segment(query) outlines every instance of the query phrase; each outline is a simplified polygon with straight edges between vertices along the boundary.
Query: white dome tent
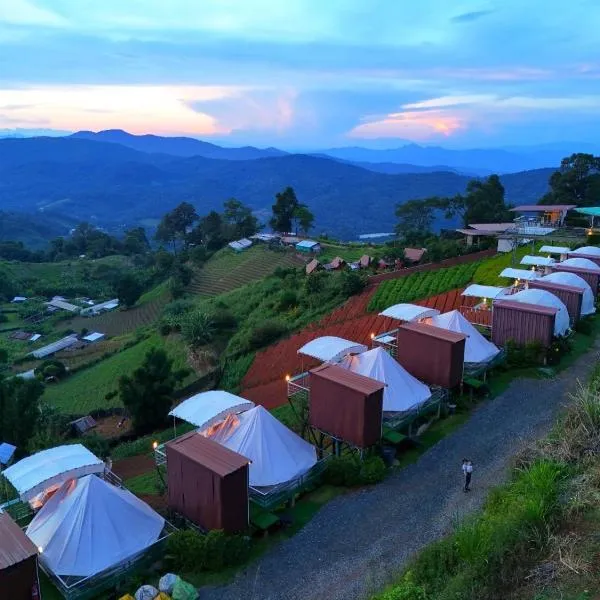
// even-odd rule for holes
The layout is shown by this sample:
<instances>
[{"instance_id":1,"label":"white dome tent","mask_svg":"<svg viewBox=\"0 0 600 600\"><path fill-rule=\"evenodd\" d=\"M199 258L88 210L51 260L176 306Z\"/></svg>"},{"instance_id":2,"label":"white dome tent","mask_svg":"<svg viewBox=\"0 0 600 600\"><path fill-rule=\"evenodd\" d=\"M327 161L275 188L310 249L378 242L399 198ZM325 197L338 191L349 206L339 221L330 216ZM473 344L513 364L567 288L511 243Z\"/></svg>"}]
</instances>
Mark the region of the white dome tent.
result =
<instances>
[{"instance_id":1,"label":"white dome tent","mask_svg":"<svg viewBox=\"0 0 600 600\"><path fill-rule=\"evenodd\" d=\"M401 303L390 306L378 314L381 316L388 317L397 320L410 322L417 321L440 314L439 310L413 304L405 303Z\"/></svg>"},{"instance_id":2,"label":"white dome tent","mask_svg":"<svg viewBox=\"0 0 600 600\"><path fill-rule=\"evenodd\" d=\"M197 394L187 399L174 408L168 415L185 421L200 428L204 428L222 420L230 413L238 413L252 408L255 403L225 391L217 390L212 390Z\"/></svg>"},{"instance_id":3,"label":"white dome tent","mask_svg":"<svg viewBox=\"0 0 600 600\"><path fill-rule=\"evenodd\" d=\"M361 354L346 357L339 366L358 374L374 379L386 385L383 392L383 412L402 412L414 409L432 397L429 387L411 375L380 346Z\"/></svg>"},{"instance_id":4,"label":"white dome tent","mask_svg":"<svg viewBox=\"0 0 600 600\"><path fill-rule=\"evenodd\" d=\"M296 353L318 359L324 362L338 362L344 358L347 354L357 354L369 349L362 344L334 336L320 336L302 346Z\"/></svg>"},{"instance_id":5,"label":"white dome tent","mask_svg":"<svg viewBox=\"0 0 600 600\"><path fill-rule=\"evenodd\" d=\"M251 461L249 472L250 486L255 487L265 487L278 485L294 479L309 471L317 462L317 455L314 447L284 425L260 405L238 415L230 414L225 420L205 430L201 434L244 456Z\"/></svg>"},{"instance_id":6,"label":"white dome tent","mask_svg":"<svg viewBox=\"0 0 600 600\"><path fill-rule=\"evenodd\" d=\"M140 554L158 540L165 526L165 520L145 503L128 491L114 486L94 475L89 475L79 479L65 482L55 494L38 513L26 529L26 534L41 551L41 559L50 571L59 577L90 577L133 557Z\"/></svg>"},{"instance_id":7,"label":"white dome tent","mask_svg":"<svg viewBox=\"0 0 600 600\"><path fill-rule=\"evenodd\" d=\"M561 262L556 266L564 266L577 268L595 272L600 272L600 266L588 259L580 257L573 258L569 258L566 260Z\"/></svg>"},{"instance_id":8,"label":"white dome tent","mask_svg":"<svg viewBox=\"0 0 600 600\"><path fill-rule=\"evenodd\" d=\"M570 255L584 255L598 257L600 258L600 247L592 246L585 246L569 252Z\"/></svg>"},{"instance_id":9,"label":"white dome tent","mask_svg":"<svg viewBox=\"0 0 600 600\"><path fill-rule=\"evenodd\" d=\"M569 328L570 321L568 311L565 305L562 301L549 291L538 289L526 289L518 292L510 297L511 301L544 306L553 307L558 309L555 320L554 329L554 335L559 336L565 335Z\"/></svg>"},{"instance_id":10,"label":"white dome tent","mask_svg":"<svg viewBox=\"0 0 600 600\"><path fill-rule=\"evenodd\" d=\"M589 284L582 278L578 275L574 273L564 271L560 271L545 276L540 280L584 289L581 310L581 316L586 316L596 313L594 294Z\"/></svg>"},{"instance_id":11,"label":"white dome tent","mask_svg":"<svg viewBox=\"0 0 600 600\"><path fill-rule=\"evenodd\" d=\"M434 326L466 335L464 362L469 363L477 364L490 362L500 353L500 349L487 340L457 309L431 318L427 322Z\"/></svg>"}]
</instances>

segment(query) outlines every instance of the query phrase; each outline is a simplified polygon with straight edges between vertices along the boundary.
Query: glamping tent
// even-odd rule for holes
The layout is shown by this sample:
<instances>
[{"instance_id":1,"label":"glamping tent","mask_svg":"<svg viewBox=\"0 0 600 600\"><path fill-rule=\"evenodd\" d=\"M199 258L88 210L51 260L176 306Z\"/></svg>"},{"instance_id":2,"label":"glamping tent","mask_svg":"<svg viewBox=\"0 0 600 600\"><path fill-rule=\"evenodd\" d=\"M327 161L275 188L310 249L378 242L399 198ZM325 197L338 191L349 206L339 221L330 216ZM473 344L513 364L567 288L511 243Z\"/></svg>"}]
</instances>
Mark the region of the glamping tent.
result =
<instances>
[{"instance_id":1,"label":"glamping tent","mask_svg":"<svg viewBox=\"0 0 600 600\"><path fill-rule=\"evenodd\" d=\"M487 340L466 318L462 316L458 310L454 310L431 318L426 322L437 327L466 335L464 358L464 362L476 364L487 363L493 360L501 351L492 343Z\"/></svg>"},{"instance_id":2,"label":"glamping tent","mask_svg":"<svg viewBox=\"0 0 600 600\"><path fill-rule=\"evenodd\" d=\"M385 384L383 392L383 412L402 412L414 409L430 398L431 394L430 388L411 375L380 346L361 354L346 357L340 364L340 366L353 372L370 378Z\"/></svg>"},{"instance_id":3,"label":"glamping tent","mask_svg":"<svg viewBox=\"0 0 600 600\"><path fill-rule=\"evenodd\" d=\"M502 296L507 296L510 292L509 288L476 284L470 284L461 294L460 296L480 298L485 300L490 299L494 300Z\"/></svg>"},{"instance_id":4,"label":"glamping tent","mask_svg":"<svg viewBox=\"0 0 600 600\"><path fill-rule=\"evenodd\" d=\"M559 266L564 266L576 268L596 272L600 272L600 267L590 259L579 257L574 258L570 258L566 260L559 263Z\"/></svg>"},{"instance_id":5,"label":"glamping tent","mask_svg":"<svg viewBox=\"0 0 600 600\"><path fill-rule=\"evenodd\" d=\"M582 278L578 275L574 273L564 271L560 271L549 274L544 277L540 280L584 289L581 310L581 316L593 314L596 312L594 297L594 294L589 284Z\"/></svg>"},{"instance_id":6,"label":"glamping tent","mask_svg":"<svg viewBox=\"0 0 600 600\"><path fill-rule=\"evenodd\" d=\"M516 280L520 280L527 281L538 278L541 276L538 272L530 270L522 269L518 269L509 267L505 269L500 273L499 277L507 278L511 278Z\"/></svg>"},{"instance_id":7,"label":"glamping tent","mask_svg":"<svg viewBox=\"0 0 600 600\"><path fill-rule=\"evenodd\" d=\"M202 432L204 436L217 442L250 460L249 477L251 486L256 487L274 486L294 479L307 472L317 461L316 449L284 425L260 405L238 415L230 414L226 419Z\"/></svg>"},{"instance_id":8,"label":"glamping tent","mask_svg":"<svg viewBox=\"0 0 600 600\"><path fill-rule=\"evenodd\" d=\"M147 549L158 540L165 525L164 519L138 498L128 491L114 486L92 474L77 480L67 481L36 515L26 530L26 534L40 550L42 563L54 574L61 577L69 576L90 577L135 556Z\"/></svg>"},{"instance_id":9,"label":"glamping tent","mask_svg":"<svg viewBox=\"0 0 600 600\"><path fill-rule=\"evenodd\" d=\"M540 267L546 267L551 265L555 263L555 259L548 257L526 255L521 259L520 264L533 266Z\"/></svg>"},{"instance_id":10,"label":"glamping tent","mask_svg":"<svg viewBox=\"0 0 600 600\"><path fill-rule=\"evenodd\" d=\"M389 317L397 320L410 322L419 320L441 314L439 310L429 308L413 304L401 303L389 307L380 313L380 316Z\"/></svg>"},{"instance_id":11,"label":"glamping tent","mask_svg":"<svg viewBox=\"0 0 600 600\"><path fill-rule=\"evenodd\" d=\"M510 297L510 301L542 306L553 307L558 310L555 320L554 329L554 335L560 336L565 334L569 328L569 315L566 307L562 301L553 294L547 291L538 289L526 289L518 292Z\"/></svg>"},{"instance_id":12,"label":"glamping tent","mask_svg":"<svg viewBox=\"0 0 600 600\"><path fill-rule=\"evenodd\" d=\"M243 398L225 391L215 390L196 394L181 403L170 412L169 415L185 421L200 428L205 428L223 420L229 413L239 413L252 408L254 403Z\"/></svg>"},{"instance_id":13,"label":"glamping tent","mask_svg":"<svg viewBox=\"0 0 600 600\"><path fill-rule=\"evenodd\" d=\"M341 338L334 336L322 336L311 341L302 346L298 351L299 354L318 359L323 362L338 362L344 358L347 354L357 354L369 350L366 346Z\"/></svg>"},{"instance_id":14,"label":"glamping tent","mask_svg":"<svg viewBox=\"0 0 600 600\"><path fill-rule=\"evenodd\" d=\"M592 246L585 246L569 252L569 254L578 255L588 256L592 256L600 258L600 247Z\"/></svg>"},{"instance_id":15,"label":"glamping tent","mask_svg":"<svg viewBox=\"0 0 600 600\"><path fill-rule=\"evenodd\" d=\"M60 446L42 451L19 461L4 471L4 475L17 491L21 500L40 505L35 496L46 494L57 489L67 480L76 479L85 475L105 472L105 463L80 444Z\"/></svg>"}]
</instances>

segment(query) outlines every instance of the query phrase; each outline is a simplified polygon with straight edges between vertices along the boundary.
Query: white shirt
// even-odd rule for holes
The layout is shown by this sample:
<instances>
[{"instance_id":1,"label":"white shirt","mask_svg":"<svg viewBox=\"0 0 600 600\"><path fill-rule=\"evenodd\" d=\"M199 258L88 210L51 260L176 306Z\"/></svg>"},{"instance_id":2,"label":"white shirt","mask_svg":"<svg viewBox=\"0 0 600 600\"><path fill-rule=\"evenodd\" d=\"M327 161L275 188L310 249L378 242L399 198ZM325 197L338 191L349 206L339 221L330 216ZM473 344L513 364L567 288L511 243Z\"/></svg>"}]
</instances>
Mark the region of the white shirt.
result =
<instances>
[{"instance_id":1,"label":"white shirt","mask_svg":"<svg viewBox=\"0 0 600 600\"><path fill-rule=\"evenodd\" d=\"M463 463L462 468L463 473L472 473L473 471L473 466L470 464L464 464Z\"/></svg>"}]
</instances>

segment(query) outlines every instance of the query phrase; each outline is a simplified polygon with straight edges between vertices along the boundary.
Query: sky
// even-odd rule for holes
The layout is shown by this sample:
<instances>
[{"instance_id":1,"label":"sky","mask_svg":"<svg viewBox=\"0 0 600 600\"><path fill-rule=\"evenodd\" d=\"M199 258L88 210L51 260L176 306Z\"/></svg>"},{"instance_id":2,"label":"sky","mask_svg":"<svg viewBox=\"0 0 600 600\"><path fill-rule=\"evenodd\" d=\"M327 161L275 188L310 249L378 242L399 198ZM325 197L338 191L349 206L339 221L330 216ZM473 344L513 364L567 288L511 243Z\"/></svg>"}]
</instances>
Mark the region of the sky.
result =
<instances>
[{"instance_id":1,"label":"sky","mask_svg":"<svg viewBox=\"0 0 600 600\"><path fill-rule=\"evenodd\" d=\"M0 130L50 130L65 131L115 129L164 135L187 135L229 145L249 144L287 148L326 148L340 146L394 147L409 142L450 147L485 147L598 141L600 109L600 1L594 0L453 0L107 0L0 0Z\"/></svg>"}]
</instances>

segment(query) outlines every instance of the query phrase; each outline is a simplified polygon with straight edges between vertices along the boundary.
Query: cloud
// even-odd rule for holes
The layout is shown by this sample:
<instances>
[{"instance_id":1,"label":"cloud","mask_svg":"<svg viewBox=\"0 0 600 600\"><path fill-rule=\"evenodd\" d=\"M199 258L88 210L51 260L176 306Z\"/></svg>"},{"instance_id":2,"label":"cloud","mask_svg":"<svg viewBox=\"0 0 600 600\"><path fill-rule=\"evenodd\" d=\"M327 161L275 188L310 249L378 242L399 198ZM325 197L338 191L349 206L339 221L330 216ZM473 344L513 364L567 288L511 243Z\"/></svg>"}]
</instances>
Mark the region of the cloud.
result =
<instances>
[{"instance_id":1,"label":"cloud","mask_svg":"<svg viewBox=\"0 0 600 600\"><path fill-rule=\"evenodd\" d=\"M476 11L463 13L451 18L452 23L462 23L471 22L475 21L492 14L496 11L493 10L482 10Z\"/></svg>"},{"instance_id":2,"label":"cloud","mask_svg":"<svg viewBox=\"0 0 600 600\"><path fill-rule=\"evenodd\" d=\"M30 0L0 0L0 23L22 26L27 25L31 26L58 27L62 27L68 24L66 20L50 8L39 6L34 2Z\"/></svg>"}]
</instances>

